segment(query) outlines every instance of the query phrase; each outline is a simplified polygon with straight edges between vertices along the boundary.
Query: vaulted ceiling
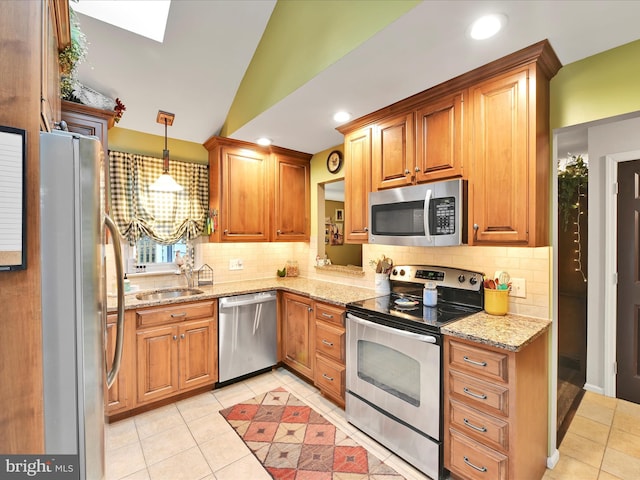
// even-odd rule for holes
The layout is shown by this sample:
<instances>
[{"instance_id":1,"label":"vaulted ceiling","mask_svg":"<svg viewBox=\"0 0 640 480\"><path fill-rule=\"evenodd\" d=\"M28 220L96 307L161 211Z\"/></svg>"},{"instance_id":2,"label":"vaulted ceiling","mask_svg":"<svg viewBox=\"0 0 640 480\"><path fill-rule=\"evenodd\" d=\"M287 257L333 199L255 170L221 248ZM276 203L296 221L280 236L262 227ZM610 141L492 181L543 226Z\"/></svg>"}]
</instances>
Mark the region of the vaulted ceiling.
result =
<instances>
[{"instance_id":1,"label":"vaulted ceiling","mask_svg":"<svg viewBox=\"0 0 640 480\"><path fill-rule=\"evenodd\" d=\"M381 1L281 0L279 4L272 0L172 0L163 44L153 41L79 14L81 27L89 42L88 59L79 67L80 82L112 98L119 97L128 107L118 127L163 136L164 128L155 121L159 109L176 113L175 121L169 132L169 137L200 143L224 129L231 110L236 125L224 133L231 137L253 142L260 136L270 137L276 145L312 153L343 143L332 116L337 109L345 109L357 118L546 38L564 65L640 38L637 21L640 16L640 1L550 0L486 1L448 0L408 1L380 26L380 16L367 15ZM491 40L473 41L465 33L474 19L484 13L504 13L508 19L506 28ZM254 113L238 107L252 94L263 100L275 91L282 92ZM285 48L275 42L267 43L269 30L277 28L283 36L292 35ZM276 70L252 68L273 58L282 63ZM317 69L308 68L315 58L324 63ZM311 26L310 17L325 23ZM353 30L357 27L362 37L354 39ZM303 73L291 82L292 73ZM258 78L259 71L272 73ZM348 6L351 18L343 14Z\"/></svg>"}]
</instances>

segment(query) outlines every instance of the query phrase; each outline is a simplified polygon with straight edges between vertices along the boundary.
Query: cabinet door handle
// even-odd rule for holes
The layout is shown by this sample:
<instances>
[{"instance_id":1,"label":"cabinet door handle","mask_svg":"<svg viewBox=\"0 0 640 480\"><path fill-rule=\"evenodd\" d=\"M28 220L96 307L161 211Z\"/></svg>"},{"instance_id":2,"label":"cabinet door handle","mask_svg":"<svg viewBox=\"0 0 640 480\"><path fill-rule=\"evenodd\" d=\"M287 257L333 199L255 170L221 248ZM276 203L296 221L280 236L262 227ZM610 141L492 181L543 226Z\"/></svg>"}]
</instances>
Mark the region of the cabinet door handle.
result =
<instances>
[{"instance_id":1,"label":"cabinet door handle","mask_svg":"<svg viewBox=\"0 0 640 480\"><path fill-rule=\"evenodd\" d=\"M172 314L170 315L172 319L173 318L179 318L184 317L186 316L186 312L181 312L183 313Z\"/></svg>"},{"instance_id":2,"label":"cabinet door handle","mask_svg":"<svg viewBox=\"0 0 640 480\"><path fill-rule=\"evenodd\" d=\"M463 459L466 464L478 471L483 473L488 471L486 467L479 467L475 465L469 461L468 457L464 456Z\"/></svg>"},{"instance_id":3,"label":"cabinet door handle","mask_svg":"<svg viewBox=\"0 0 640 480\"><path fill-rule=\"evenodd\" d=\"M331 314L329 314L325 312L322 312L321 314L323 317L332 319L335 317Z\"/></svg>"},{"instance_id":4,"label":"cabinet door handle","mask_svg":"<svg viewBox=\"0 0 640 480\"><path fill-rule=\"evenodd\" d=\"M466 356L463 356L463 360L466 362L467 362L476 366L485 367L487 366L487 362L483 361L480 362L476 361L473 360Z\"/></svg>"},{"instance_id":5,"label":"cabinet door handle","mask_svg":"<svg viewBox=\"0 0 640 480\"><path fill-rule=\"evenodd\" d=\"M417 165L414 170L415 170L416 173L421 171L420 170L420 169Z\"/></svg>"},{"instance_id":6,"label":"cabinet door handle","mask_svg":"<svg viewBox=\"0 0 640 480\"><path fill-rule=\"evenodd\" d=\"M334 378L333 378L329 376L325 373L322 374L324 378L332 382L334 381Z\"/></svg>"},{"instance_id":7,"label":"cabinet door handle","mask_svg":"<svg viewBox=\"0 0 640 480\"><path fill-rule=\"evenodd\" d=\"M476 426L469 422L467 418L463 418L463 420L464 424L473 429L480 432L485 433L487 430L487 428L483 426L481 427Z\"/></svg>"},{"instance_id":8,"label":"cabinet door handle","mask_svg":"<svg viewBox=\"0 0 640 480\"><path fill-rule=\"evenodd\" d=\"M173 340L177 340L177 335L173 335Z\"/></svg>"},{"instance_id":9,"label":"cabinet door handle","mask_svg":"<svg viewBox=\"0 0 640 480\"><path fill-rule=\"evenodd\" d=\"M405 169L404 173L405 175L409 175L411 173L409 169Z\"/></svg>"},{"instance_id":10,"label":"cabinet door handle","mask_svg":"<svg viewBox=\"0 0 640 480\"><path fill-rule=\"evenodd\" d=\"M228 231L228 229L224 229L223 234L226 235L227 235Z\"/></svg>"},{"instance_id":11,"label":"cabinet door handle","mask_svg":"<svg viewBox=\"0 0 640 480\"><path fill-rule=\"evenodd\" d=\"M277 235L280 235L281 234L281 230L279 229L276 231Z\"/></svg>"},{"instance_id":12,"label":"cabinet door handle","mask_svg":"<svg viewBox=\"0 0 640 480\"><path fill-rule=\"evenodd\" d=\"M330 342L325 339L322 339L322 343L330 347L333 347L334 345L334 343Z\"/></svg>"},{"instance_id":13,"label":"cabinet door handle","mask_svg":"<svg viewBox=\"0 0 640 480\"><path fill-rule=\"evenodd\" d=\"M185 335L183 332L180 336L181 339L185 339Z\"/></svg>"},{"instance_id":14,"label":"cabinet door handle","mask_svg":"<svg viewBox=\"0 0 640 480\"><path fill-rule=\"evenodd\" d=\"M473 392L466 387L463 388L464 393L465 393L468 395L478 399L485 400L487 399L487 395L485 394L478 394Z\"/></svg>"},{"instance_id":15,"label":"cabinet door handle","mask_svg":"<svg viewBox=\"0 0 640 480\"><path fill-rule=\"evenodd\" d=\"M364 232L368 232L369 231L368 227L364 227L364 230L363 228Z\"/></svg>"},{"instance_id":16,"label":"cabinet door handle","mask_svg":"<svg viewBox=\"0 0 640 480\"><path fill-rule=\"evenodd\" d=\"M312 307L308 307L308 311L311 312L313 311L313 308Z\"/></svg>"}]
</instances>

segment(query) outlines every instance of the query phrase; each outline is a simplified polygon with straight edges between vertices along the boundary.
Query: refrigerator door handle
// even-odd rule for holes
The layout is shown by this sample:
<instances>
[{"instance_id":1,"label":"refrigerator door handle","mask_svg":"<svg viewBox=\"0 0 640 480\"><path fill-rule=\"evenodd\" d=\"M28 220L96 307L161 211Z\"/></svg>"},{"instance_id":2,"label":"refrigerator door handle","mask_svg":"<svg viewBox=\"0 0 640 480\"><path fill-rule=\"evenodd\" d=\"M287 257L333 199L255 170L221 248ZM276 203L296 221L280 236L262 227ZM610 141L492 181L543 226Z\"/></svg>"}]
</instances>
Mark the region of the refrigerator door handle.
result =
<instances>
[{"instance_id":1,"label":"refrigerator door handle","mask_svg":"<svg viewBox=\"0 0 640 480\"><path fill-rule=\"evenodd\" d=\"M120 238L120 234L114 221L106 214L104 216L104 224L111 233L113 240L113 247L116 266L117 290L117 314L116 335L115 350L111 370L107 371L107 387L110 388L114 383L120 368L123 347L124 327L124 278Z\"/></svg>"}]
</instances>

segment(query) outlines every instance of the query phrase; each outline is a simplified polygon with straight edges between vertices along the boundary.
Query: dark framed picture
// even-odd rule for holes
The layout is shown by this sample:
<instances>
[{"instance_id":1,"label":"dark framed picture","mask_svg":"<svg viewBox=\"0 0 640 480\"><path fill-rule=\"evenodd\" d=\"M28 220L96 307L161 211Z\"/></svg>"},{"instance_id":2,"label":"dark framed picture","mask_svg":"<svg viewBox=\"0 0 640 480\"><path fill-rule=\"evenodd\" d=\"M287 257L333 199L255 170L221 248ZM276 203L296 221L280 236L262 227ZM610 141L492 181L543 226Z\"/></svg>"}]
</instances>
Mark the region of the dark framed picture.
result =
<instances>
[{"instance_id":1,"label":"dark framed picture","mask_svg":"<svg viewBox=\"0 0 640 480\"><path fill-rule=\"evenodd\" d=\"M335 209L335 220L336 222L340 222L344 221L344 210L342 209Z\"/></svg>"},{"instance_id":2,"label":"dark framed picture","mask_svg":"<svg viewBox=\"0 0 640 480\"><path fill-rule=\"evenodd\" d=\"M26 130L5 126L0 126L0 204L3 208L0 208L0 271L24 270L26 266L26 138Z\"/></svg>"}]
</instances>

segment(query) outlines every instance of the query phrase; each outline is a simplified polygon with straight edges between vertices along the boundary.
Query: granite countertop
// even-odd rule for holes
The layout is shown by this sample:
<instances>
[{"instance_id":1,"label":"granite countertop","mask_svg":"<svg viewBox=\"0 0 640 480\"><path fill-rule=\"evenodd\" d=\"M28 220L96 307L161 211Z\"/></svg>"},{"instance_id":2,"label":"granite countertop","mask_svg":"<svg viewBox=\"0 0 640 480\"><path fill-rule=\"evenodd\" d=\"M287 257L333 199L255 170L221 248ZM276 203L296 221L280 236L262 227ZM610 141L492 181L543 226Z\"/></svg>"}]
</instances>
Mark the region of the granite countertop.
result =
<instances>
[{"instance_id":1,"label":"granite countertop","mask_svg":"<svg viewBox=\"0 0 640 480\"><path fill-rule=\"evenodd\" d=\"M347 303L377 296L374 290L346 285L298 277L274 278L276 277L247 281L223 283L206 286L200 286L194 287L204 292L200 294L160 300L137 300L136 293L148 293L149 291L125 294L125 310L154 306L175 304L242 294L273 290L280 290L309 296L312 299L344 307ZM117 301L116 297L108 296L108 312L117 310ZM158 289L157 291L168 290L172 289Z\"/></svg>"},{"instance_id":2,"label":"granite countertop","mask_svg":"<svg viewBox=\"0 0 640 480\"><path fill-rule=\"evenodd\" d=\"M551 325L552 321L508 313L503 316L495 316L484 312L480 312L444 326L440 331L444 334L515 352L520 350L545 332Z\"/></svg>"}]
</instances>

